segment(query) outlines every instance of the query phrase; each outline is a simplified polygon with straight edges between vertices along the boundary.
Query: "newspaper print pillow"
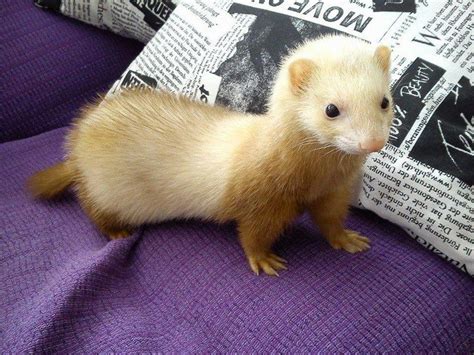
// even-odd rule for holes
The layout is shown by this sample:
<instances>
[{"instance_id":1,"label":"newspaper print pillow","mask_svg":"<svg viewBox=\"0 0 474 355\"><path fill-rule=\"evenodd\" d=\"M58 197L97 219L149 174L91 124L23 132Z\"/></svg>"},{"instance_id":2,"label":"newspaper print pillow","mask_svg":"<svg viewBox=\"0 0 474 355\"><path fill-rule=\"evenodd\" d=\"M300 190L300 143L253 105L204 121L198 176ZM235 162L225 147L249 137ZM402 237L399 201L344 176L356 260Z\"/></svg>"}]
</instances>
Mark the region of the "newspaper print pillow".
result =
<instances>
[{"instance_id":1,"label":"newspaper print pillow","mask_svg":"<svg viewBox=\"0 0 474 355\"><path fill-rule=\"evenodd\" d=\"M384 218L400 225L414 238L423 245L471 275L474 271L474 118L474 90L473 19L474 3L470 0L447 2L423 0L412 6L405 2L354 1L218 0L211 2L183 0L165 24L111 89L109 95L131 86L161 88L182 93L210 104L219 103L241 111L263 112L272 81L282 57L292 48L306 39L329 33L345 33L375 43L383 42L393 48L392 83L396 116L391 131L391 140L382 152L370 155L366 163L356 206L374 211Z\"/></svg>"},{"instance_id":2,"label":"newspaper print pillow","mask_svg":"<svg viewBox=\"0 0 474 355\"><path fill-rule=\"evenodd\" d=\"M171 13L179 2L179 0L34 0L35 5L39 7L56 11L68 16L93 25L103 29L108 29L120 35L138 40L144 43L146 43L154 36L156 32L165 22Z\"/></svg>"}]
</instances>

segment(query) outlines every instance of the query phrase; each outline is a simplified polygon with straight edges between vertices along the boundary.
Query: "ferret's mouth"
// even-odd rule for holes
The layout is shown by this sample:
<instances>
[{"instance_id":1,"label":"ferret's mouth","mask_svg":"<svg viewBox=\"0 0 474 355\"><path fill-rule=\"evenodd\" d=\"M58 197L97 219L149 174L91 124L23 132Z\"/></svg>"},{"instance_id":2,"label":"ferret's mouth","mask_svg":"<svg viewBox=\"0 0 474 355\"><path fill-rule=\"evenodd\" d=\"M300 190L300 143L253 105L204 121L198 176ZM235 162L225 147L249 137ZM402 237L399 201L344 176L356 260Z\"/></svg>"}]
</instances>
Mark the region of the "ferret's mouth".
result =
<instances>
[{"instance_id":1,"label":"ferret's mouth","mask_svg":"<svg viewBox=\"0 0 474 355\"><path fill-rule=\"evenodd\" d=\"M338 149L342 151L347 154L354 155L365 155L378 152L382 150L386 144L386 140L371 140L363 142L351 142L350 144L347 142L343 144L341 143L338 144Z\"/></svg>"},{"instance_id":2,"label":"ferret's mouth","mask_svg":"<svg viewBox=\"0 0 474 355\"><path fill-rule=\"evenodd\" d=\"M360 148L353 147L348 148L348 147L343 148L345 149L338 148L339 151L348 155L353 155L355 156L360 155L360 156L378 152L382 150L383 147L379 149L375 150L360 149Z\"/></svg>"}]
</instances>

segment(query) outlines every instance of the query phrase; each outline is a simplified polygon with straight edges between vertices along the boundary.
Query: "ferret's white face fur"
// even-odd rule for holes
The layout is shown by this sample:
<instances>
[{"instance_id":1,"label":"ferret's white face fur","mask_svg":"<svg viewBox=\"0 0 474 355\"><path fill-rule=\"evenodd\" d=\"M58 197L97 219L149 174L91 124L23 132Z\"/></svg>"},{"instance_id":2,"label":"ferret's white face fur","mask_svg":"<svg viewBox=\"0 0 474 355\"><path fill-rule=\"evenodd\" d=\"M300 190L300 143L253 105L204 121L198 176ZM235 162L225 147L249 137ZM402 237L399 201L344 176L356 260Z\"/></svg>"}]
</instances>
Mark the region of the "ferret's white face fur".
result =
<instances>
[{"instance_id":1,"label":"ferret's white face fur","mask_svg":"<svg viewBox=\"0 0 474 355\"><path fill-rule=\"evenodd\" d=\"M385 46L374 47L360 40L343 36L328 36L321 39L309 42L297 49L283 66L282 71L286 71L286 78L288 95L285 100L292 110L296 110L296 116L302 128L322 145L326 145L350 154L363 154L380 150L387 142L393 117L393 101L389 88L390 50Z\"/></svg>"}]
</instances>

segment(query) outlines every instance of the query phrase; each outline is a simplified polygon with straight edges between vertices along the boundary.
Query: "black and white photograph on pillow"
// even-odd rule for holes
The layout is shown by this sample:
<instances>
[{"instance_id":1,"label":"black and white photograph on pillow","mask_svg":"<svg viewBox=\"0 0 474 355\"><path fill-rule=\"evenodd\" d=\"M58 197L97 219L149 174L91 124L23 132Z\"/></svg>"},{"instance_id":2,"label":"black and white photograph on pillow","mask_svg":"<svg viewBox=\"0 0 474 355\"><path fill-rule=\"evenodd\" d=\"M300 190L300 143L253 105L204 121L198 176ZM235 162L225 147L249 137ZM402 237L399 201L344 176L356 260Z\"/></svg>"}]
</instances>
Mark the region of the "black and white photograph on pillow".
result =
<instances>
[{"instance_id":1,"label":"black and white photograph on pillow","mask_svg":"<svg viewBox=\"0 0 474 355\"><path fill-rule=\"evenodd\" d=\"M444 69L424 59L418 57L414 60L395 84L392 91L393 96L395 116L390 135L390 144L400 148L409 131L417 119L420 113L425 106L425 98L427 95L438 82L445 72Z\"/></svg>"},{"instance_id":2,"label":"black and white photograph on pillow","mask_svg":"<svg viewBox=\"0 0 474 355\"><path fill-rule=\"evenodd\" d=\"M282 58L293 48L308 38L313 38L324 34L340 32L333 29L289 16L234 3L229 10L229 14L242 14L255 15L256 17L245 36L236 46L235 54L221 64L214 74L222 78L215 102L238 110L255 113L261 113L265 111L265 104L270 93L270 87Z\"/></svg>"},{"instance_id":3,"label":"black and white photograph on pillow","mask_svg":"<svg viewBox=\"0 0 474 355\"><path fill-rule=\"evenodd\" d=\"M434 168L456 177L470 186L474 186L474 107L473 103L474 91L473 83L467 77L463 76L453 88L433 114L412 150L410 154L413 158L418 160Z\"/></svg>"}]
</instances>

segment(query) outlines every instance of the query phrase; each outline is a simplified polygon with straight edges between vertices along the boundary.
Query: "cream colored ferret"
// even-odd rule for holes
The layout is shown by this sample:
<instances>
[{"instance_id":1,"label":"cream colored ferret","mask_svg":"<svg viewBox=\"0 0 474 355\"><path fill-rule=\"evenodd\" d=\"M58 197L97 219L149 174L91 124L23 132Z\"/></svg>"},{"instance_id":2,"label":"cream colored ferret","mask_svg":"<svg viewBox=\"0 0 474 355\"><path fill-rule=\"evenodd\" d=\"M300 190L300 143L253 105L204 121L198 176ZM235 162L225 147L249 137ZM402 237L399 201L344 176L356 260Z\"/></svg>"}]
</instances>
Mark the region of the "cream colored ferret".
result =
<instances>
[{"instance_id":1,"label":"cream colored ferret","mask_svg":"<svg viewBox=\"0 0 474 355\"><path fill-rule=\"evenodd\" d=\"M50 198L57 196L69 186L74 187L82 207L99 229L113 239L125 237L137 226L171 219L196 218L221 222L232 220L237 221L240 241L251 268L257 274L261 270L270 275L277 275L277 271L285 268L285 260L272 253L271 247L287 225L301 212L307 209L332 247L353 253L369 249L369 240L356 232L343 229L354 182L368 153L380 150L387 141L393 114L389 82L390 51L386 46L373 47L357 39L340 36L329 36L307 42L295 50L285 59L277 76L269 103L269 113L262 115L241 114L222 107L213 107L165 92L131 91L86 108L67 136L67 157L65 161L38 173L29 180L29 187L35 197Z\"/></svg>"}]
</instances>

